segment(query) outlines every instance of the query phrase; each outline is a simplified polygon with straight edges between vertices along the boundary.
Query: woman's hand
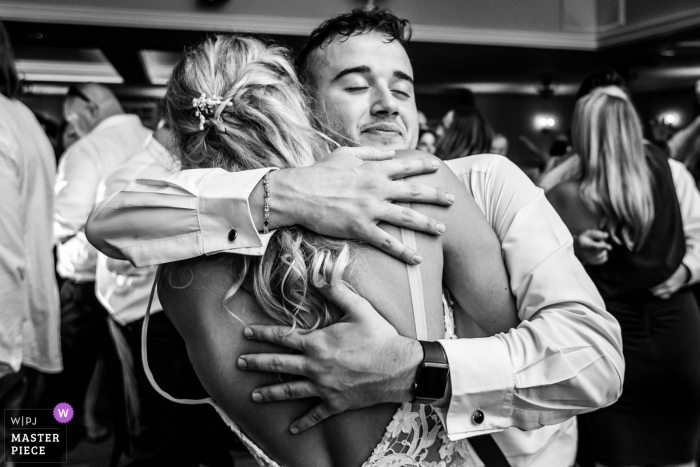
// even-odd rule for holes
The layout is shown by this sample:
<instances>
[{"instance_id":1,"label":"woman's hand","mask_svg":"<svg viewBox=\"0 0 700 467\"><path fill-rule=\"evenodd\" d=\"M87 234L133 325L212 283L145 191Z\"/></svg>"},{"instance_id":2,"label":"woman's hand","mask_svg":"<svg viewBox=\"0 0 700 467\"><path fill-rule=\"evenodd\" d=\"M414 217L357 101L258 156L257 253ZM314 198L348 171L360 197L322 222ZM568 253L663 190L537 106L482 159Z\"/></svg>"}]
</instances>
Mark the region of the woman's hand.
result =
<instances>
[{"instance_id":1,"label":"woman's hand","mask_svg":"<svg viewBox=\"0 0 700 467\"><path fill-rule=\"evenodd\" d=\"M574 237L574 251L577 258L585 265L598 265L603 264L608 261L608 253L613 247L606 241L609 236L607 232L595 229L588 229Z\"/></svg>"},{"instance_id":2,"label":"woman's hand","mask_svg":"<svg viewBox=\"0 0 700 467\"><path fill-rule=\"evenodd\" d=\"M662 299L667 299L682 287L687 284L690 277L690 270L682 263L675 272L664 282L650 289L650 292L655 296Z\"/></svg>"}]
</instances>

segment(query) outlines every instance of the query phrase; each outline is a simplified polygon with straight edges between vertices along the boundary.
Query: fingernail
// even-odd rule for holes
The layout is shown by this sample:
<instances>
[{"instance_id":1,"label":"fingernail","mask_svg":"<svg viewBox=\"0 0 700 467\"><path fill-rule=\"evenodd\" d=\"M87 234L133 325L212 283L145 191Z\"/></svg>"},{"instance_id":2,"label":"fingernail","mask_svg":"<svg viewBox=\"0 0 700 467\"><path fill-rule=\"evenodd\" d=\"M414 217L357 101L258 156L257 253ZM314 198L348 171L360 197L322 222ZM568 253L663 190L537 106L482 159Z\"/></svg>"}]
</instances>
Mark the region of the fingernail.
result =
<instances>
[{"instance_id":1,"label":"fingernail","mask_svg":"<svg viewBox=\"0 0 700 467\"><path fill-rule=\"evenodd\" d=\"M423 259L420 255L414 255L412 259L414 263L414 264L418 264L422 263Z\"/></svg>"},{"instance_id":2,"label":"fingernail","mask_svg":"<svg viewBox=\"0 0 700 467\"><path fill-rule=\"evenodd\" d=\"M440 234L444 233L446 228L445 229L445 225L442 222L438 222L436 228L437 232Z\"/></svg>"},{"instance_id":3,"label":"fingernail","mask_svg":"<svg viewBox=\"0 0 700 467\"><path fill-rule=\"evenodd\" d=\"M435 160L432 160L432 164L434 168L439 168L440 166L440 165L439 161Z\"/></svg>"},{"instance_id":4,"label":"fingernail","mask_svg":"<svg viewBox=\"0 0 700 467\"><path fill-rule=\"evenodd\" d=\"M451 193L447 193L446 196L447 201L450 203L454 203L455 199L455 195Z\"/></svg>"},{"instance_id":5,"label":"fingernail","mask_svg":"<svg viewBox=\"0 0 700 467\"><path fill-rule=\"evenodd\" d=\"M297 434L299 432L299 428L295 426L294 426L290 428L291 433L293 434Z\"/></svg>"},{"instance_id":6,"label":"fingernail","mask_svg":"<svg viewBox=\"0 0 700 467\"><path fill-rule=\"evenodd\" d=\"M261 402L262 400L263 399L261 394L257 392L253 392L252 395L252 399L256 402Z\"/></svg>"},{"instance_id":7,"label":"fingernail","mask_svg":"<svg viewBox=\"0 0 700 467\"><path fill-rule=\"evenodd\" d=\"M238 358L237 363L239 368L242 369L247 369L247 364L246 360L242 358Z\"/></svg>"},{"instance_id":8,"label":"fingernail","mask_svg":"<svg viewBox=\"0 0 700 467\"><path fill-rule=\"evenodd\" d=\"M244 337L248 338L252 338L253 337L253 333L252 329L248 328L245 328L244 331Z\"/></svg>"}]
</instances>

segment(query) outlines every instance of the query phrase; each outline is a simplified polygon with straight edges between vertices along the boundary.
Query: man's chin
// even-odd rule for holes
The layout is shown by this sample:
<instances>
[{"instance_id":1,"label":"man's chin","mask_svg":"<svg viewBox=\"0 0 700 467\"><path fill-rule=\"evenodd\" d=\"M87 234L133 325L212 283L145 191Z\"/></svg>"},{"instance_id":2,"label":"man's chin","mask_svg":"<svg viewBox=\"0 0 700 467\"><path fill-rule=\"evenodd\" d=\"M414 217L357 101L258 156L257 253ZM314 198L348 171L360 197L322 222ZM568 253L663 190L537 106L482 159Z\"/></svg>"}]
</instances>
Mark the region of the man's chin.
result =
<instances>
[{"instance_id":1,"label":"man's chin","mask_svg":"<svg viewBox=\"0 0 700 467\"><path fill-rule=\"evenodd\" d=\"M360 145L374 147L379 149L394 150L409 149L409 143L404 140L402 136L387 136L370 134L364 133L359 139Z\"/></svg>"}]
</instances>

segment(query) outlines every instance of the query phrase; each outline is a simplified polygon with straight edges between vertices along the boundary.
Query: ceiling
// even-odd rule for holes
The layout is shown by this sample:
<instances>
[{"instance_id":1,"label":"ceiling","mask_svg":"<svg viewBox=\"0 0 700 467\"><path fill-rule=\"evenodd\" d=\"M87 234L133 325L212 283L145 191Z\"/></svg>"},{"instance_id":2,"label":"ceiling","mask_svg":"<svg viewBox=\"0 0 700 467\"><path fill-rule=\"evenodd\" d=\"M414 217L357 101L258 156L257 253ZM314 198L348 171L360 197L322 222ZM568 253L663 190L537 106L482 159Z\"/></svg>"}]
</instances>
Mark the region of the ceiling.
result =
<instances>
[{"instance_id":1,"label":"ceiling","mask_svg":"<svg viewBox=\"0 0 700 467\"><path fill-rule=\"evenodd\" d=\"M656 27L653 34L640 34L640 26L628 26L625 41L620 28L612 30L598 22L594 29L570 32L574 21L567 17L559 31L550 31L548 24L540 25L538 31L512 30L512 24L500 30L492 25L480 37L476 28L460 29L454 25L417 25L415 39L407 47L412 60L419 94L435 94L454 87L469 87L477 93L536 94L544 85L558 94L573 94L582 78L591 71L602 68L614 68L628 77L632 91L649 92L690 87L700 76L700 14L695 7L689 15L674 14L674 24L666 22L663 28ZM61 94L69 83L92 81L107 83L124 93L155 96L162 95L169 73L183 48L205 36L207 27L195 22L183 22L144 27L109 26L58 15L12 14L0 7L0 15L5 14L5 24L14 45L18 68L35 93ZM285 34L263 34L296 50L304 44L306 29L320 19L301 19L304 30L288 26ZM566 12L567 5L580 0L539 0L540 4L553 1ZM285 30L281 26L262 30ZM522 5L519 0L510 0L513 5ZM651 20L642 18L648 24L656 24ZM100 3L83 0L82 4ZM120 21L105 21L116 24Z\"/></svg>"}]
</instances>

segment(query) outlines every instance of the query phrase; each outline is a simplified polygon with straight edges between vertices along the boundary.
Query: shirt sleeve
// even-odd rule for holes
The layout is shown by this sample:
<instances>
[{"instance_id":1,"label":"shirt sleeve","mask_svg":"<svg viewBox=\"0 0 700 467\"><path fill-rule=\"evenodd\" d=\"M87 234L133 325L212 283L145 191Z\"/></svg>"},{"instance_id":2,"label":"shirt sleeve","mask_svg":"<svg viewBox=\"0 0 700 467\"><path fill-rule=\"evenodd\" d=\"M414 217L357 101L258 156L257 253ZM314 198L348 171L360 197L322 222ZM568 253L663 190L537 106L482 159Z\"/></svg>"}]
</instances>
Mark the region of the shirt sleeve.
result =
<instances>
[{"instance_id":1,"label":"shirt sleeve","mask_svg":"<svg viewBox=\"0 0 700 467\"><path fill-rule=\"evenodd\" d=\"M78 142L66 152L59 164L55 188L55 211L54 234L59 241L64 242L83 230L89 215L94 206L97 199L97 192L101 182L99 171L91 154L89 145Z\"/></svg>"},{"instance_id":2,"label":"shirt sleeve","mask_svg":"<svg viewBox=\"0 0 700 467\"><path fill-rule=\"evenodd\" d=\"M700 193L691 174L681 162L670 159L669 160L675 188L680 207L686 242L686 253L682 262L688 269L690 273L690 278L687 284L692 284L700 282Z\"/></svg>"},{"instance_id":3,"label":"shirt sleeve","mask_svg":"<svg viewBox=\"0 0 700 467\"><path fill-rule=\"evenodd\" d=\"M515 296L521 324L508 332L486 338L445 340L441 342L450 363L452 393L448 410L440 410L451 440L504 430L512 426L526 431L560 423L572 417L613 403L621 394L624 371L620 325L605 309L603 300L573 252L573 240L566 227L543 195L516 166L504 158L493 156L470 156L487 158L482 170L473 170L463 163L450 165L467 186L499 237L512 291Z\"/></svg>"},{"instance_id":4,"label":"shirt sleeve","mask_svg":"<svg viewBox=\"0 0 700 467\"><path fill-rule=\"evenodd\" d=\"M223 252L261 256L264 252L264 243L257 231L250 213L249 200L250 194L263 176L272 169L261 169L237 172L230 172L218 169L188 169L169 176L164 169L162 178L141 178L97 205L88 220L87 235L89 240L96 248L109 257L126 260L139 267L175 261L202 255Z\"/></svg>"},{"instance_id":5,"label":"shirt sleeve","mask_svg":"<svg viewBox=\"0 0 700 467\"><path fill-rule=\"evenodd\" d=\"M6 127L0 130L0 145L0 219L0 290L0 372L7 374L10 367L13 372L19 371L22 362L23 326L29 312L29 296L26 280L28 274L27 269L26 245L24 241L24 225L23 216L32 214L26 212L26 203L22 194L22 184L27 182L24 178L21 156L18 151L17 142L10 137Z\"/></svg>"}]
</instances>

